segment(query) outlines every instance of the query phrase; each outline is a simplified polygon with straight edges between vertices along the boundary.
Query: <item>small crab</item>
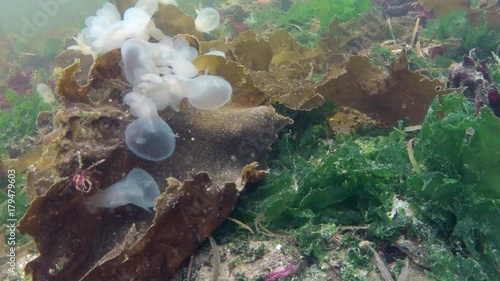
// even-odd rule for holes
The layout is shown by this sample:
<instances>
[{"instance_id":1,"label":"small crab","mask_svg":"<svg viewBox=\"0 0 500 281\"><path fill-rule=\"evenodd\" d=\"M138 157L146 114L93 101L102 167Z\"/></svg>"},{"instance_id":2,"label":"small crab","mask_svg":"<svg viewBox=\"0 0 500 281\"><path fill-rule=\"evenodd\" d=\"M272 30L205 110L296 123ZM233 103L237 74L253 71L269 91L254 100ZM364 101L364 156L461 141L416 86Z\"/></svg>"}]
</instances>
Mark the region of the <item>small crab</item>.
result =
<instances>
[{"instance_id":1,"label":"small crab","mask_svg":"<svg viewBox=\"0 0 500 281\"><path fill-rule=\"evenodd\" d=\"M87 171L88 170L85 170L78 172L72 176L70 180L72 184L75 188L77 190L84 193L87 193L91 191L93 187L93 182L92 178L88 176Z\"/></svg>"},{"instance_id":2,"label":"small crab","mask_svg":"<svg viewBox=\"0 0 500 281\"><path fill-rule=\"evenodd\" d=\"M105 161L105 159L102 159L94 163L85 169L82 169L83 165L80 152L78 150L77 155L78 167L75 172L70 178L70 184L77 190L83 193L87 193L93 190L94 188L95 177L96 173L101 173L93 168L99 165Z\"/></svg>"}]
</instances>

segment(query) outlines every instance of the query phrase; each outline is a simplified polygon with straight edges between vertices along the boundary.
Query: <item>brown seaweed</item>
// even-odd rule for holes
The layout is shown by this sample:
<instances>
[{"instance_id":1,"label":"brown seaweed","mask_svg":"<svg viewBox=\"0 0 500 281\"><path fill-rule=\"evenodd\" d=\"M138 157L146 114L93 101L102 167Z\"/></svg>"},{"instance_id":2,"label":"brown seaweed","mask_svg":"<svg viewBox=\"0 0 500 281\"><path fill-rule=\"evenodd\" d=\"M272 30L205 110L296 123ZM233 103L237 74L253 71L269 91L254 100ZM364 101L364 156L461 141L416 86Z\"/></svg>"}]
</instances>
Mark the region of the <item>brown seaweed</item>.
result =
<instances>
[{"instance_id":1,"label":"brown seaweed","mask_svg":"<svg viewBox=\"0 0 500 281\"><path fill-rule=\"evenodd\" d=\"M166 161L154 162L138 159L124 145L123 137L125 128L132 119L122 101L122 95L131 89L120 72L120 52L116 49L95 61L88 85L80 86L74 76L80 70L78 61L63 71L57 89L64 106L54 115L54 130L45 136L42 156L29 173L27 191L32 201L26 215L20 222L19 232L32 236L41 255L26 266L26 272L32 274L34 280L165 280L229 214L245 184L262 179L267 174L260 170L266 168L267 151L279 130L292 121L279 115L269 106L241 106L237 101L214 111L198 111L183 103L180 113L167 110L160 113L178 135L176 153ZM85 202L88 196L110 186L135 166L144 169L154 177L163 192L156 205L154 214L127 206L95 215L86 211ZM88 194L76 190L72 177L77 173L85 173L93 186ZM106 96L96 102L89 97L100 93Z\"/></svg>"},{"instance_id":2,"label":"brown seaweed","mask_svg":"<svg viewBox=\"0 0 500 281\"><path fill-rule=\"evenodd\" d=\"M42 155L29 172L27 191L32 202L19 227L20 232L32 236L41 255L27 265L26 270L37 280L165 280L228 216L247 183L261 180L265 177L268 148L277 139L277 132L292 121L275 112L272 106L264 103L281 103L292 109L309 110L319 107L328 99L353 108L389 124L408 116L412 125L422 121L430 102L435 96L447 93L436 89L445 85L409 70L405 50L393 64L391 74L380 70L363 55L347 56L388 37L385 23L379 14L348 23L333 22L318 48L301 47L284 29L259 38L252 32L241 33L235 40L228 42L199 42L200 54L214 48L226 53L226 58L215 56L200 56L193 62L200 72L223 76L234 87L231 103L217 110L199 111L182 102L180 112L165 110L159 113L178 136L174 155L162 162L153 162L139 159L124 146L124 129L133 119L121 99L131 89L121 73L120 50L114 50L98 58L90 69L77 61L63 70L56 89L64 106L54 115L52 130L44 135ZM93 215L84 207L88 196L108 187L122 178L134 167L144 169L154 177L162 192L152 214L130 205ZM203 35L195 30L192 17L183 15L176 7L162 5L155 19L156 24L166 35L190 34L201 40ZM375 121L349 108L331 117L332 127L345 121L347 129ZM91 184L90 193L78 192L72 179L75 174L85 175ZM311 78L316 74L323 75L323 80L316 82Z\"/></svg>"},{"instance_id":3,"label":"brown seaweed","mask_svg":"<svg viewBox=\"0 0 500 281\"><path fill-rule=\"evenodd\" d=\"M472 11L469 0L421 0L422 5L426 10L433 11L437 16L441 17L451 12L459 10L465 10L468 14Z\"/></svg>"},{"instance_id":4,"label":"brown seaweed","mask_svg":"<svg viewBox=\"0 0 500 281\"><path fill-rule=\"evenodd\" d=\"M430 80L418 72L414 72L408 69L408 64L405 50L403 50L398 60L394 61L392 65L392 71L389 75L371 63L368 57L362 56L352 56L347 62L343 73L328 80L318 87L318 91L321 95L342 105L346 105L358 110L390 125L394 125L397 121L407 117L410 123L414 125L422 122L427 112L429 105L435 96L450 93L454 90L445 90L445 83L435 80Z\"/></svg>"},{"instance_id":5,"label":"brown seaweed","mask_svg":"<svg viewBox=\"0 0 500 281\"><path fill-rule=\"evenodd\" d=\"M189 34L201 39L203 38L203 34L195 28L194 19L192 16L184 15L180 9L173 5L159 5L159 11L155 14L153 18L155 23L157 27L163 31L165 35L172 36L179 34Z\"/></svg>"}]
</instances>

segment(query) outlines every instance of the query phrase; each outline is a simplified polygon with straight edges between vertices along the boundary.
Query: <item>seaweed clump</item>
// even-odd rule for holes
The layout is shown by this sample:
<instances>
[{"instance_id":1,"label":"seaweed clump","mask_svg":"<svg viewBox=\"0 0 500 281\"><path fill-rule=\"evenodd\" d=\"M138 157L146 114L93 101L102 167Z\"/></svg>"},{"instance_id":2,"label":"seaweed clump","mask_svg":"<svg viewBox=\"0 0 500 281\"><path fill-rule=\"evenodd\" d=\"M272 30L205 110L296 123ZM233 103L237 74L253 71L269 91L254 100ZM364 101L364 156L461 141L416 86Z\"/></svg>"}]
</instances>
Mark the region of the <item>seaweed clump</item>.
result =
<instances>
[{"instance_id":1,"label":"seaweed clump","mask_svg":"<svg viewBox=\"0 0 500 281\"><path fill-rule=\"evenodd\" d=\"M57 93L62 102L62 108L53 116L54 129L44 136L43 154L28 173L27 193L32 201L26 214L20 222L19 231L32 237L41 255L27 265L25 271L36 280L140 280L168 278L184 259L190 255L230 213L246 183L262 180L265 175L267 149L276 138L278 131L292 121L277 114L272 107L243 104L236 96L231 104L213 111L201 112L182 102L179 113L169 109L159 112L159 117L168 121L178 136L175 153L166 160L154 162L136 157L124 144L125 127L133 119L123 102L123 94L131 91L122 72L120 50L114 50L97 58L89 73L86 85L80 85L76 78L80 70L79 60L63 70L57 86ZM109 187L134 168L140 168L148 172L158 184L161 194L157 200L154 215L144 210L126 206L93 214L84 206L91 195Z\"/></svg>"},{"instance_id":2,"label":"seaweed clump","mask_svg":"<svg viewBox=\"0 0 500 281\"><path fill-rule=\"evenodd\" d=\"M183 14L175 6L162 6L154 18L157 27L165 34L183 36L198 53L205 53L215 48L225 56L206 55L195 57L193 64L198 72L222 77L233 86L230 104L216 110L198 111L185 101L180 104L178 113L169 108L158 111L158 117L167 122L177 136L175 153L158 163L139 158L126 147L123 137L127 126L134 118L123 101L123 95L132 89L122 71L122 54L116 49L101 55L90 69L77 62L64 69L58 84L57 93L62 101L62 108L54 115L54 130L44 135L42 155L28 174L28 192L32 203L18 230L32 236L40 253L39 257L27 265L26 270L36 280L158 280L168 278L229 215L246 184L261 180L266 176L268 149L277 137L277 133L292 120L276 113L273 107L262 103L282 104L289 109L304 111L312 116L323 109L329 109L329 101L352 107L390 126L408 116L410 124L429 123L428 106L439 108L440 104L436 98L452 91L444 89L445 84L409 70L405 48L393 63L390 73L379 70L363 53L364 48L390 36L380 13L370 13L348 22L335 21L321 27L328 31L315 48L301 47L287 31L279 30L260 37L252 31L242 32L232 41L202 41L203 35L195 29L194 19ZM420 142L416 147L418 162L413 168L409 162L405 135L399 130L376 140L342 140L341 135L333 148L328 129L314 124L301 136L286 133L276 147L273 173L266 185L252 195L264 201L257 204L249 199L247 209L256 216L262 213L266 222L279 224L284 222L307 231L294 234L302 253L323 260L326 254L322 242L331 241L339 225L374 223L369 230L371 236L393 243L426 238L425 233L407 234L411 218L386 216L399 194L425 203L427 195L400 191L406 187L415 189L419 184L418 163L433 164L420 149L424 140L435 138L423 130ZM92 215L85 207L90 197L111 186L134 168L146 170L158 184L161 194L156 202L154 214L130 205ZM468 243L463 249L472 251L474 245L465 223L457 236ZM490 187L482 191L486 198L498 198L496 188ZM462 137L470 126L481 120L469 116L471 122L460 126ZM496 258L492 252L472 252L478 258ZM440 262L425 255L422 266L431 266ZM454 97L448 96L443 100L463 104ZM382 229L382 222L391 224L390 230ZM489 231L479 233L489 240ZM473 209L476 202L467 202Z\"/></svg>"}]
</instances>

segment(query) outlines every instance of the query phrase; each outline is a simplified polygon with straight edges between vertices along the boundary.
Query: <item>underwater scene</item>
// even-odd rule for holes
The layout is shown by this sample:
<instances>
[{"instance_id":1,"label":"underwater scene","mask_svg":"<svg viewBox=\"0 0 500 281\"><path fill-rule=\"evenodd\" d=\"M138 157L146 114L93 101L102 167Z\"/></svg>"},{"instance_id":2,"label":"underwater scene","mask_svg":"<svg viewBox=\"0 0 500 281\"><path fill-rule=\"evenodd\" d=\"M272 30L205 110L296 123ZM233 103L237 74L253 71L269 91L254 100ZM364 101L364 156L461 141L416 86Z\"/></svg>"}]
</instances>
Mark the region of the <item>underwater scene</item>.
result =
<instances>
[{"instance_id":1,"label":"underwater scene","mask_svg":"<svg viewBox=\"0 0 500 281\"><path fill-rule=\"evenodd\" d=\"M373 281L500 280L500 0L46 0L4 1L0 14L0 224L0 280L65 281L217 281L317 281L364 280Z\"/></svg>"}]
</instances>

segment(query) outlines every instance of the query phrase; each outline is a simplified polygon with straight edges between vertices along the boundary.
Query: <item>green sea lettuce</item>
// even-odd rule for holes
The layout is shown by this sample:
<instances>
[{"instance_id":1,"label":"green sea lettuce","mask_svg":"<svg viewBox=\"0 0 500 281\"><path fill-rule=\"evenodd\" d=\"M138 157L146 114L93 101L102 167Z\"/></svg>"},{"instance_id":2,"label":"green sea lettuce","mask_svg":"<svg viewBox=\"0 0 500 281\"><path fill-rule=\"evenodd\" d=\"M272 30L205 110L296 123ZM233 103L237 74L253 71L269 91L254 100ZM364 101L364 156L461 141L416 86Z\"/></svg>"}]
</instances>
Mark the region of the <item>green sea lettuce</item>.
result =
<instances>
[{"instance_id":1,"label":"green sea lettuce","mask_svg":"<svg viewBox=\"0 0 500 281\"><path fill-rule=\"evenodd\" d=\"M449 95L441 101L436 99L433 103L424 123L415 148L415 157L424 167L426 171L421 174L414 174L408 181L409 190L419 207L419 211L435 226L441 225L439 235L448 239L451 252L447 253L451 264L463 264L455 269L462 271L466 268L476 269L477 275L469 273L473 280L483 280L481 273L493 280L498 279L500 275L497 267L500 261L500 240L498 234L500 227L499 206L500 190L498 183L500 176L500 140L497 136L500 129L500 119L494 116L490 109L484 108L476 116L474 106L458 95ZM435 259L434 264L436 268L443 269L442 273L445 277L453 267L442 266L443 260Z\"/></svg>"},{"instance_id":2,"label":"green sea lettuce","mask_svg":"<svg viewBox=\"0 0 500 281\"><path fill-rule=\"evenodd\" d=\"M3 145L0 149L0 154L7 155L6 145L18 142L23 138L27 136L33 136L36 132L37 117L39 112L50 110L51 106L43 101L41 97L35 94L18 95L14 90L6 89L5 94L5 98L8 104L11 105L11 108L0 110L0 127L3 128L0 132L0 141Z\"/></svg>"},{"instance_id":3,"label":"green sea lettuce","mask_svg":"<svg viewBox=\"0 0 500 281\"><path fill-rule=\"evenodd\" d=\"M491 51L495 51L500 41L500 32L498 32L498 28L490 25L487 19L484 15L478 14L476 22L471 22L464 10L457 10L440 17L429 21L424 33L425 37L436 37L440 40L447 40L451 38L459 38L459 47L457 51L458 56L463 54L463 49L468 50L475 48L479 48L483 52L485 56L489 56Z\"/></svg>"},{"instance_id":4,"label":"green sea lettuce","mask_svg":"<svg viewBox=\"0 0 500 281\"><path fill-rule=\"evenodd\" d=\"M400 182L400 176L408 173L411 169L404 147L402 131L396 131L385 137L370 139L355 139L339 137L335 140L328 140L328 129L325 125L300 122L296 126L309 126L304 131L284 134L274 149L275 156L274 169L266 183L251 194L249 198L262 198L256 209L264 210L264 217L267 221L278 222L287 216L286 224L299 224L309 220L319 223L357 224L372 220L376 217L382 219L384 212L390 209L394 192L391 188Z\"/></svg>"},{"instance_id":5,"label":"green sea lettuce","mask_svg":"<svg viewBox=\"0 0 500 281\"><path fill-rule=\"evenodd\" d=\"M282 19L284 21L288 23L306 23L315 18L319 21L322 28L324 28L328 26L334 17L338 18L340 21L345 22L371 9L372 5L372 1L368 0L309 0L304 3L300 1L294 3Z\"/></svg>"},{"instance_id":6,"label":"green sea lettuce","mask_svg":"<svg viewBox=\"0 0 500 281\"><path fill-rule=\"evenodd\" d=\"M500 140L497 136L500 129L500 120L486 107L476 114L475 107L459 94L450 94L434 99L420 131L415 136L414 149L408 149L407 141L413 136L397 127L390 132L378 131L370 136L334 136L322 123L325 117L318 114L324 107L305 113L291 113L297 122L284 134L274 146L270 174L265 183L247 196L238 207L236 214L250 214L263 216L264 222L276 231L289 231L291 236L297 237L302 254L322 260L328 253L324 243L312 242L311 237L301 232L311 232L314 237L321 237L318 233L324 225L369 226L365 238L371 240L395 245L403 232L406 239L418 241L425 254L419 264L429 269L430 276L438 280L456 280L457 276L464 280L497 280L500 276L498 269L500 242L498 231L500 227L499 183L500 175ZM390 215L395 195L409 203L411 215L398 208L395 215ZM410 163L409 154L414 155L418 169Z\"/></svg>"}]
</instances>

